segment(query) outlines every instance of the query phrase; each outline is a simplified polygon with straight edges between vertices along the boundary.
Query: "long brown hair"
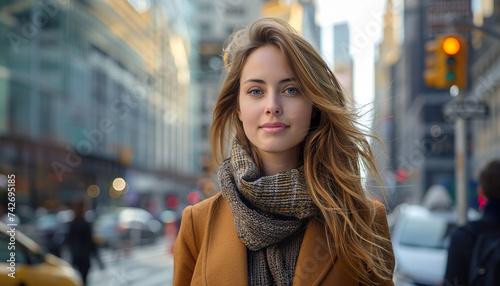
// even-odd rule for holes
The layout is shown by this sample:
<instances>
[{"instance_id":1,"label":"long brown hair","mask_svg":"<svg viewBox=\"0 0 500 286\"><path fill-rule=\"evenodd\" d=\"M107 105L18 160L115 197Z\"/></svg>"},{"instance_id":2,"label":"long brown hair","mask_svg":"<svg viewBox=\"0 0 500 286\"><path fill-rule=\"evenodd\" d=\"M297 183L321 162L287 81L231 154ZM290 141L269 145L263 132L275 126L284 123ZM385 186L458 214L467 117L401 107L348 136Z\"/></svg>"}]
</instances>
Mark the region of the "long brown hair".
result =
<instances>
[{"instance_id":1,"label":"long brown hair","mask_svg":"<svg viewBox=\"0 0 500 286\"><path fill-rule=\"evenodd\" d=\"M360 130L356 125L357 116L348 106L347 100L341 86L328 66L314 48L305 40L285 21L272 18L261 18L248 27L233 34L226 43L224 53L224 60L226 67L226 75L214 111L210 135L214 156L219 164L224 157L230 140L236 137L246 150L254 156L256 163L260 166L260 158L245 135L242 124L238 118L237 114L241 72L248 56L257 48L267 45L273 45L280 49L300 84L299 90L312 101L315 115L312 120L309 133L301 144L301 153L308 189L313 200L320 211L320 218L324 223L328 238L334 241L339 259L347 272L362 283L372 285L377 281L392 279L392 254L389 240L379 234L381 230L375 222L375 206L365 195L360 172L363 165L367 168L371 176L378 176L374 157L366 137L366 132Z\"/></svg>"}]
</instances>

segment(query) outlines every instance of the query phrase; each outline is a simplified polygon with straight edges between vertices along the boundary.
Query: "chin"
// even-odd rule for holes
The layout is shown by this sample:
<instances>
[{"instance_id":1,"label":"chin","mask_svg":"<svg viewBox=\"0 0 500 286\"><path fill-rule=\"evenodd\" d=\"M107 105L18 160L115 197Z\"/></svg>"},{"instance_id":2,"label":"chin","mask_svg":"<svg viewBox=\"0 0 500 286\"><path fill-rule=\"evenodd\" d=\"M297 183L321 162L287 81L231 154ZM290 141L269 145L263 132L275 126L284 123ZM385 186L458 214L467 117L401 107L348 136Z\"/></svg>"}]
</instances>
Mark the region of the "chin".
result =
<instances>
[{"instance_id":1,"label":"chin","mask_svg":"<svg viewBox=\"0 0 500 286\"><path fill-rule=\"evenodd\" d=\"M264 144L254 144L260 152L276 154L283 153L291 153L295 152L295 151L298 146L298 144L290 144L290 140L273 140L273 142L267 142Z\"/></svg>"}]
</instances>

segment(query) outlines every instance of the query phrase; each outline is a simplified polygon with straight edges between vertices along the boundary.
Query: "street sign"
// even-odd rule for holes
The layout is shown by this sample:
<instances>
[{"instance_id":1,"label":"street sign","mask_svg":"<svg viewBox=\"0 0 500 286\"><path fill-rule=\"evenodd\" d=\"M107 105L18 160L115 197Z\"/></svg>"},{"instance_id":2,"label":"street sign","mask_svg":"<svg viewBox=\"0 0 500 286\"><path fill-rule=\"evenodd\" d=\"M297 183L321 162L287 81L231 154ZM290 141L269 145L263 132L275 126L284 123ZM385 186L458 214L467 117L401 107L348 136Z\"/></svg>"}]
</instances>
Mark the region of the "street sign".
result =
<instances>
[{"instance_id":1,"label":"street sign","mask_svg":"<svg viewBox=\"0 0 500 286\"><path fill-rule=\"evenodd\" d=\"M450 102L444 106L443 111L445 117L453 121L458 117L466 119L479 118L484 118L488 116L489 110L487 103L469 100L465 100L457 101L455 100Z\"/></svg>"}]
</instances>

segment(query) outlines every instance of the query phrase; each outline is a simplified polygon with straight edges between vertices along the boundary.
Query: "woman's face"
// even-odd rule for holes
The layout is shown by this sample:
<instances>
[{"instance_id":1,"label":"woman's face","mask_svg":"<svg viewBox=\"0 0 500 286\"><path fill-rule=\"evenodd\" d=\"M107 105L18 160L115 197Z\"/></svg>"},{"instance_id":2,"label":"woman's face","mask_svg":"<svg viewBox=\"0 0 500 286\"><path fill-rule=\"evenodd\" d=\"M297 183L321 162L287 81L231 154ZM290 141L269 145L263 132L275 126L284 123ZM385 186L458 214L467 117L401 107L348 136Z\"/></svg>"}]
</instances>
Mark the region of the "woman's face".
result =
<instances>
[{"instance_id":1,"label":"woman's face","mask_svg":"<svg viewBox=\"0 0 500 286\"><path fill-rule=\"evenodd\" d=\"M242 122L246 137L257 147L259 154L273 153L287 156L291 159L296 157L299 143L303 141L309 130L312 113L312 104L308 98L299 92L299 83L295 80L294 75L280 50L276 46L268 45L254 50L247 59L242 71L240 81L238 117Z\"/></svg>"}]
</instances>

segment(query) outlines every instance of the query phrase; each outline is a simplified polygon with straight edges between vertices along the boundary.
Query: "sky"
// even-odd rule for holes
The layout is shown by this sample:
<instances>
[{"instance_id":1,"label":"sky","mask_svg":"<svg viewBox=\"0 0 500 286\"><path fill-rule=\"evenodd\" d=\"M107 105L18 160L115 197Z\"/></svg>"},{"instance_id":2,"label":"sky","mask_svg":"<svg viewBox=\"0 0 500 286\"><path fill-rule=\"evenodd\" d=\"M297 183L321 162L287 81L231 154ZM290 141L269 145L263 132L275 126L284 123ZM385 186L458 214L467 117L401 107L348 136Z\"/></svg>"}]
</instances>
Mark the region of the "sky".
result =
<instances>
[{"instance_id":1,"label":"sky","mask_svg":"<svg viewBox=\"0 0 500 286\"><path fill-rule=\"evenodd\" d=\"M321 50L328 63L333 63L333 25L339 23L348 22L350 30L350 48L354 63L354 82L353 91L357 105L361 106L372 102L374 98L374 50L376 43L381 41L383 30L383 17L385 6L387 0L352 0L348 1L338 0L316 0L317 8L316 16L321 29Z\"/></svg>"}]
</instances>

